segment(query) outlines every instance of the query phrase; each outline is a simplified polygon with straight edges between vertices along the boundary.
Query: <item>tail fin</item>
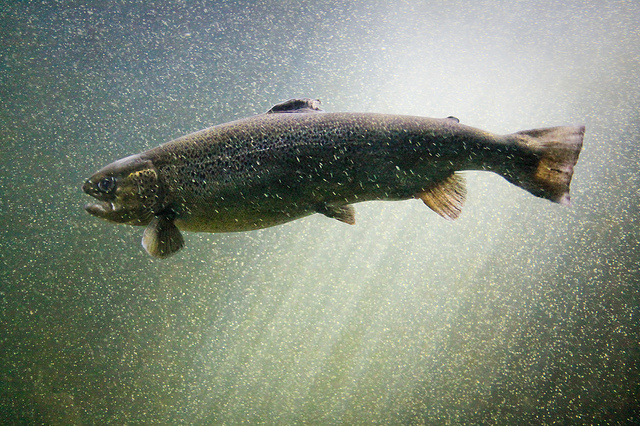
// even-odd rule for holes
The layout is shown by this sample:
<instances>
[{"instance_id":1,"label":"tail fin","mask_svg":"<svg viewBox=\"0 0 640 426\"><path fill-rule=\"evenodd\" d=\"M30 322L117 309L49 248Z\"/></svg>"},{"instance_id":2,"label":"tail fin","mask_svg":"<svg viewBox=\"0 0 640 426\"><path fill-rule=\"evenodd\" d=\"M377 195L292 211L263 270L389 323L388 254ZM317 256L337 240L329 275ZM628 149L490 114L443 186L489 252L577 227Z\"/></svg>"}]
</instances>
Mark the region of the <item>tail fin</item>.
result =
<instances>
[{"instance_id":1,"label":"tail fin","mask_svg":"<svg viewBox=\"0 0 640 426\"><path fill-rule=\"evenodd\" d=\"M585 129L583 125L537 129L518 132L513 134L517 141L518 145L526 149L528 160L511 165L518 169L504 170L503 176L512 183L526 190L534 195L565 205L570 205L569 189L574 168L581 150Z\"/></svg>"}]
</instances>

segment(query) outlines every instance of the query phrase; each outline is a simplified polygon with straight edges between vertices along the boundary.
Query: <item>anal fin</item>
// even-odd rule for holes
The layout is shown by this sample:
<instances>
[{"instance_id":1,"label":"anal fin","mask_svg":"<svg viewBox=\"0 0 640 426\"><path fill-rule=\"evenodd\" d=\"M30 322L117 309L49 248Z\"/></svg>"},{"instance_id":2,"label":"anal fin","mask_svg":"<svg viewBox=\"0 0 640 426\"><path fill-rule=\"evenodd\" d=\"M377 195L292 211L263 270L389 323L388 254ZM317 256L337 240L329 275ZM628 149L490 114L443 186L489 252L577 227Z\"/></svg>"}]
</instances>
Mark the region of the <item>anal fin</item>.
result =
<instances>
[{"instance_id":1,"label":"anal fin","mask_svg":"<svg viewBox=\"0 0 640 426\"><path fill-rule=\"evenodd\" d=\"M430 208L444 218L452 220L457 219L461 213L466 197L466 186L464 178L457 174L453 174L446 179L438 183L432 187L415 195L420 199Z\"/></svg>"},{"instance_id":2,"label":"anal fin","mask_svg":"<svg viewBox=\"0 0 640 426\"><path fill-rule=\"evenodd\" d=\"M154 217L148 225L143 233L142 244L149 255L158 258L166 258L174 254L184 247L184 240L179 230L171 218L164 216Z\"/></svg>"},{"instance_id":3,"label":"anal fin","mask_svg":"<svg viewBox=\"0 0 640 426\"><path fill-rule=\"evenodd\" d=\"M355 209L350 205L334 206L326 204L322 204L316 207L316 211L328 217L336 219L340 221L351 225L355 225Z\"/></svg>"}]
</instances>

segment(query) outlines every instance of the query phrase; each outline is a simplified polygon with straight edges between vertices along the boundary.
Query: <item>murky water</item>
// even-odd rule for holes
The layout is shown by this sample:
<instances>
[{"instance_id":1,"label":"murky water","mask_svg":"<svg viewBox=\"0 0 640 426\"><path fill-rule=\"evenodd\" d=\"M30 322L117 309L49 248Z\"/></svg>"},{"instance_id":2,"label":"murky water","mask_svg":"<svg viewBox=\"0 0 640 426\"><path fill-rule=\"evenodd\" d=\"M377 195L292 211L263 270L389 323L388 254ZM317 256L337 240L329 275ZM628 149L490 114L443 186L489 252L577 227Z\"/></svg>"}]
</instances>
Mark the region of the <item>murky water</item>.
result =
<instances>
[{"instance_id":1,"label":"murky water","mask_svg":"<svg viewBox=\"0 0 640 426\"><path fill-rule=\"evenodd\" d=\"M0 156L0 421L4 424L364 424L622 424L638 422L640 338L640 225L640 4L632 1L540 1L504 2L309 2L301 1L184 3L152 6L129 2L5 2L0 9ZM166 261L151 260L139 245L142 229L104 223L82 211L88 197L79 190L84 179L104 164L203 127L266 111L273 103L295 96L319 97L327 111L368 111L443 117L455 114L463 123L499 133L571 123L587 125L585 144L572 184L573 207L567 208L537 199L490 173L467 173L469 196L461 219L447 223L417 201L356 204L358 223L354 228L319 215L270 229L239 234L185 234L187 248Z\"/></svg>"}]
</instances>

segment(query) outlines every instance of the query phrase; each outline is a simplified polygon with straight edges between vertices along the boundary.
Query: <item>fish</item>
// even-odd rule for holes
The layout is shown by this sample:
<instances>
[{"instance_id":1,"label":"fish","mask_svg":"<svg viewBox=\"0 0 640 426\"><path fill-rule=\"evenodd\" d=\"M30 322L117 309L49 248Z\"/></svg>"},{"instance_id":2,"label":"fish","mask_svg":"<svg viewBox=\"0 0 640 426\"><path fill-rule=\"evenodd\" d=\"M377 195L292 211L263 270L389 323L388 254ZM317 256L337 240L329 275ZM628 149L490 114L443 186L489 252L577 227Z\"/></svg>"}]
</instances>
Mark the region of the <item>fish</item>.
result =
<instances>
[{"instance_id":1,"label":"fish","mask_svg":"<svg viewBox=\"0 0 640 426\"><path fill-rule=\"evenodd\" d=\"M142 246L154 258L167 258L182 249L185 243L181 231L217 233L247 231L275 226L317 213L351 225L355 224L354 203L378 200L396 201L418 199L443 218L453 220L460 216L466 196L464 171L477 170L493 172L535 196L565 205L570 205L570 183L583 143L585 125L571 125L535 129L500 135L461 124L456 117L434 118L392 114L323 111L317 98L295 98L276 104L265 113L200 130L143 152L116 161L101 169L84 182L81 189L95 200L84 207L89 214L113 223L144 226Z\"/></svg>"}]
</instances>

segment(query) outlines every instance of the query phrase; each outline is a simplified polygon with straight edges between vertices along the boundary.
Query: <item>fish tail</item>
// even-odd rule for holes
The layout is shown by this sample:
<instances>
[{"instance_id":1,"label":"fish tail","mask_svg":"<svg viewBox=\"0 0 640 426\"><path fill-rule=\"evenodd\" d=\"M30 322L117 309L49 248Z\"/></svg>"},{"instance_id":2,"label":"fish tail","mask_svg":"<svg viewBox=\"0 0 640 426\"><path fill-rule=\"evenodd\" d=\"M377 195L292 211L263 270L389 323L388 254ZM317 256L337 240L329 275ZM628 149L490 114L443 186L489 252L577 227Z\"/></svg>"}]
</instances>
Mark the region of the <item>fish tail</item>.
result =
<instances>
[{"instance_id":1,"label":"fish tail","mask_svg":"<svg viewBox=\"0 0 640 426\"><path fill-rule=\"evenodd\" d=\"M524 155L521 160L511 163L511 168L498 172L509 181L535 195L564 205L570 205L570 185L575 165L582 147L585 129L582 125L535 129L523 131L512 134L517 144L524 149Z\"/></svg>"}]
</instances>

